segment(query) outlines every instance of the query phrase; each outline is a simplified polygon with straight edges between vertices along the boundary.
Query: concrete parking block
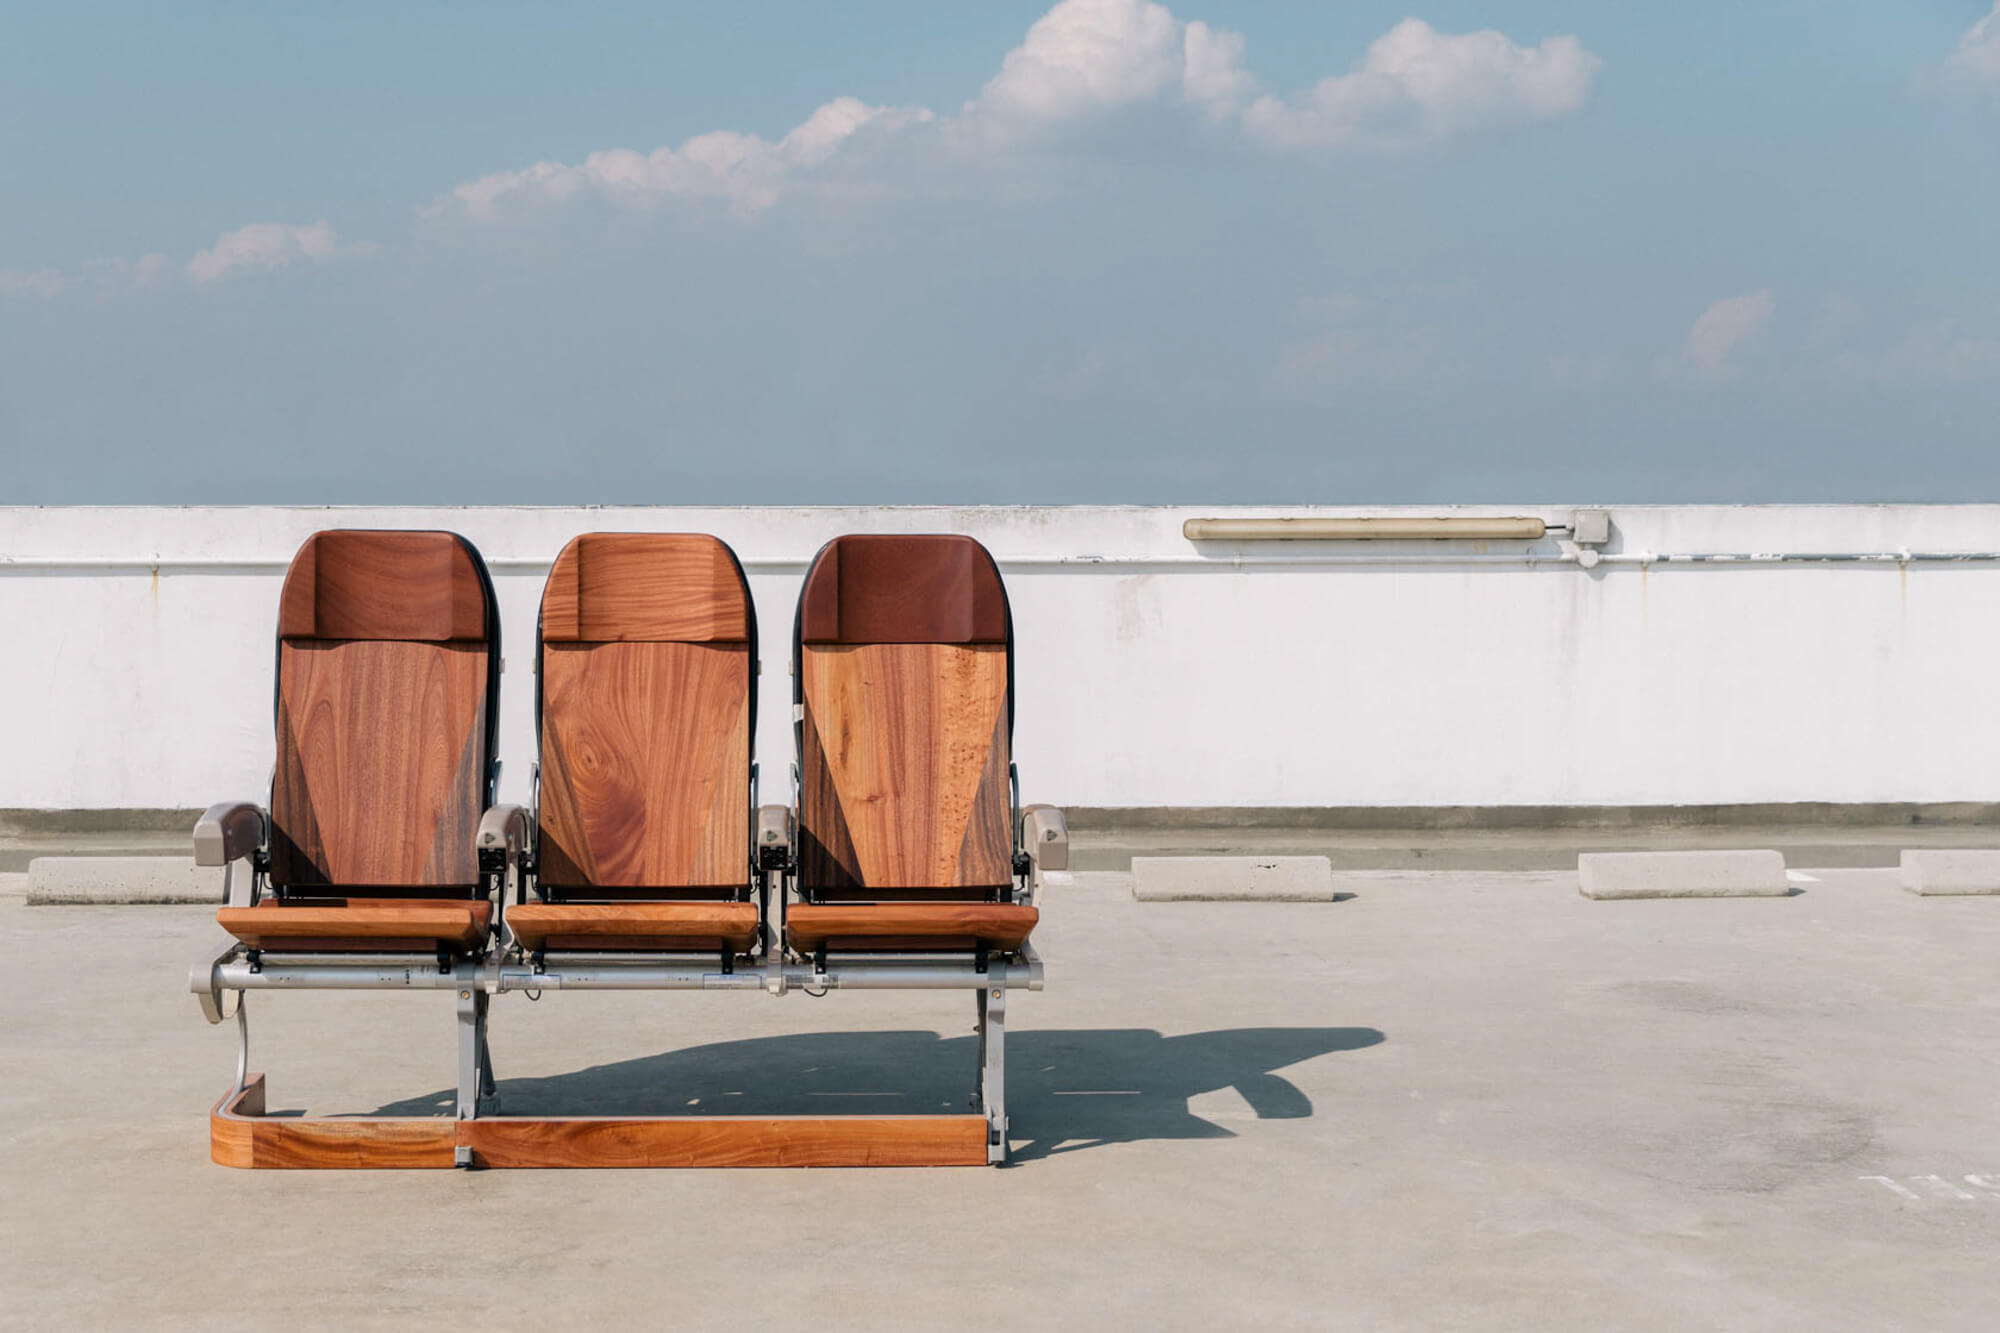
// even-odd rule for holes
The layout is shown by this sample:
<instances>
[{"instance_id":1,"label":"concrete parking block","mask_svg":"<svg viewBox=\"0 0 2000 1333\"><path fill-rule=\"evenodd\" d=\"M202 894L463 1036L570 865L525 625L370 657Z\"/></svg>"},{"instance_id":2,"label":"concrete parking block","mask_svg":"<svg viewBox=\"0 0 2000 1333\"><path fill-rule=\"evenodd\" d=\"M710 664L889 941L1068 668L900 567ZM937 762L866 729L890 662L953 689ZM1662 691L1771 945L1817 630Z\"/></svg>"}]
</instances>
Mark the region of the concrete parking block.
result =
<instances>
[{"instance_id":1,"label":"concrete parking block","mask_svg":"<svg viewBox=\"0 0 2000 1333\"><path fill-rule=\"evenodd\" d=\"M26 903L32 905L220 904L222 900L222 869L195 866L191 856L162 857L106 856L102 857L39 857L30 862L27 876Z\"/></svg>"},{"instance_id":2,"label":"concrete parking block","mask_svg":"<svg viewBox=\"0 0 2000 1333\"><path fill-rule=\"evenodd\" d=\"M1930 849L1926 850L1905 850L1901 853L1900 882L1905 890L1924 896L2000 895L2000 851L1980 849Z\"/></svg>"},{"instance_id":3,"label":"concrete parking block","mask_svg":"<svg viewBox=\"0 0 2000 1333\"><path fill-rule=\"evenodd\" d=\"M1598 900L1621 899L1743 897L1782 897L1792 893L1782 853L1774 850L1687 851L1579 854L1578 861L1579 890L1585 897Z\"/></svg>"},{"instance_id":4,"label":"concrete parking block","mask_svg":"<svg viewBox=\"0 0 2000 1333\"><path fill-rule=\"evenodd\" d=\"M1133 896L1140 901L1225 901L1326 902L1336 899L1329 858L1322 856L1132 857Z\"/></svg>"}]
</instances>

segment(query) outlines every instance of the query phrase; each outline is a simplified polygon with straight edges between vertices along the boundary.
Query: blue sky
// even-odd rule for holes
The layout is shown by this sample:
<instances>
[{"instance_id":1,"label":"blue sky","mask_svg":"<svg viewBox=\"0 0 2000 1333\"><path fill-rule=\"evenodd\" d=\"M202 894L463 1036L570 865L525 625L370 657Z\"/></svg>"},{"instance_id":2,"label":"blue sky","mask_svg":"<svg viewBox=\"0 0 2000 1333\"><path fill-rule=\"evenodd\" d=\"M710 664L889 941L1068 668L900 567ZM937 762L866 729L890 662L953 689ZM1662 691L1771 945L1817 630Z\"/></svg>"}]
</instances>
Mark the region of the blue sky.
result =
<instances>
[{"instance_id":1,"label":"blue sky","mask_svg":"<svg viewBox=\"0 0 2000 1333\"><path fill-rule=\"evenodd\" d=\"M471 5L98 4L0 5L0 500L19 502L1472 502L2000 498L2000 13L1968 0L1669 5L1071 0L1058 4Z\"/></svg>"}]
</instances>

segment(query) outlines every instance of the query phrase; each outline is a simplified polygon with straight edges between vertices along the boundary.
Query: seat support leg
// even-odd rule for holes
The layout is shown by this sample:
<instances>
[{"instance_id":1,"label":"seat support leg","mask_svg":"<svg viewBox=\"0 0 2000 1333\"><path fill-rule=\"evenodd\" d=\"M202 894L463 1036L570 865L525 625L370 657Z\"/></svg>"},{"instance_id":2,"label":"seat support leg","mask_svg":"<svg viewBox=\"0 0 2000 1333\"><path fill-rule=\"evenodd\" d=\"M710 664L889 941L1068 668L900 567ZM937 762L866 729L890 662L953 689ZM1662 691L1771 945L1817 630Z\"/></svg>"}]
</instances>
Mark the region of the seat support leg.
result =
<instances>
[{"instance_id":1,"label":"seat support leg","mask_svg":"<svg viewBox=\"0 0 2000 1333\"><path fill-rule=\"evenodd\" d=\"M248 992L238 991L236 1015L238 1032L238 1048L235 1091L241 1093L248 1085L249 1037L245 1004Z\"/></svg>"},{"instance_id":2,"label":"seat support leg","mask_svg":"<svg viewBox=\"0 0 2000 1333\"><path fill-rule=\"evenodd\" d=\"M987 1131L987 1159L990 1164L1004 1164L1008 1148L1004 1076L1005 989L998 985L977 990L979 1043L981 1067L979 1079L979 1103L985 1115Z\"/></svg>"},{"instance_id":3,"label":"seat support leg","mask_svg":"<svg viewBox=\"0 0 2000 1333\"><path fill-rule=\"evenodd\" d=\"M479 1069L479 1091L482 1098L487 1099L493 1098L498 1090L493 1065L489 1040L483 1020L480 1025L478 1049Z\"/></svg>"},{"instance_id":4,"label":"seat support leg","mask_svg":"<svg viewBox=\"0 0 2000 1333\"><path fill-rule=\"evenodd\" d=\"M457 991L458 1065L457 1114L458 1120L471 1120L477 1118L481 1093L490 1080L490 1059L486 1047L486 1023L489 995L482 989L468 984ZM461 1144L455 1152L455 1165L470 1166L471 1160L470 1147Z\"/></svg>"}]
</instances>

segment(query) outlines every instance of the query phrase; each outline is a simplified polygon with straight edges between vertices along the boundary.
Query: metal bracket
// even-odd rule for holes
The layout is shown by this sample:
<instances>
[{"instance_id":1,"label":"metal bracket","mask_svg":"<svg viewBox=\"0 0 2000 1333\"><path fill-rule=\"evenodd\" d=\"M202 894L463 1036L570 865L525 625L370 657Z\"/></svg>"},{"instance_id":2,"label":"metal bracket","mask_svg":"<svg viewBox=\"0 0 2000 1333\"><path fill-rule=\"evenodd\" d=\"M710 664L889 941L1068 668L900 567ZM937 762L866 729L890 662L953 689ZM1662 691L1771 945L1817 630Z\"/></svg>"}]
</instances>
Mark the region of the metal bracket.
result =
<instances>
[{"instance_id":1,"label":"metal bracket","mask_svg":"<svg viewBox=\"0 0 2000 1333\"><path fill-rule=\"evenodd\" d=\"M466 983L457 990L458 1046L458 1082L456 1116L459 1120L477 1119L482 1098L491 1097L496 1089L486 1031L487 1012L490 997L486 989Z\"/></svg>"},{"instance_id":2,"label":"metal bracket","mask_svg":"<svg viewBox=\"0 0 2000 1333\"><path fill-rule=\"evenodd\" d=\"M189 989L197 998L204 1017L210 1024L219 1024L231 1015L224 1009L223 990L217 975L218 968L235 957L241 946L233 936L222 935L189 970Z\"/></svg>"},{"instance_id":3,"label":"metal bracket","mask_svg":"<svg viewBox=\"0 0 2000 1333\"><path fill-rule=\"evenodd\" d=\"M240 1093L246 1087L248 1076L248 1059L249 1041L247 1023L246 995L242 992L238 992L238 1004L236 1010L236 1015L238 1030L238 1055L234 1091Z\"/></svg>"},{"instance_id":4,"label":"metal bracket","mask_svg":"<svg viewBox=\"0 0 2000 1333\"><path fill-rule=\"evenodd\" d=\"M987 1121L988 1163L997 1165L1005 1162L1008 1146L1004 1079L1005 987L997 984L977 991L980 1068L977 1101Z\"/></svg>"}]
</instances>

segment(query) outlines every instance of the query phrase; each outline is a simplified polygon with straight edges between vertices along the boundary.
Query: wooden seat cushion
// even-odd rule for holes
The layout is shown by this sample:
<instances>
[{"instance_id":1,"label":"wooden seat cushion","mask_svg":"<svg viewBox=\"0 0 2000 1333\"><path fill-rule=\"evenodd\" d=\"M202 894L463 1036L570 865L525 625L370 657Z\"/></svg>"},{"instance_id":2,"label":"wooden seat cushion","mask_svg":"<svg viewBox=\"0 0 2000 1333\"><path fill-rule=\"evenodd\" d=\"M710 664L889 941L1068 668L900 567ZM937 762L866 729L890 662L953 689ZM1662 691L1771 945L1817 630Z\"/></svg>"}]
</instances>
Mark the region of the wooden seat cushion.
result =
<instances>
[{"instance_id":1,"label":"wooden seat cushion","mask_svg":"<svg viewBox=\"0 0 2000 1333\"><path fill-rule=\"evenodd\" d=\"M739 952L749 949L758 935L759 915L755 903L676 901L597 904L528 903L510 907L505 918L523 946L529 949L611 949L624 948L706 950L728 947Z\"/></svg>"},{"instance_id":2,"label":"wooden seat cushion","mask_svg":"<svg viewBox=\"0 0 2000 1333\"><path fill-rule=\"evenodd\" d=\"M911 950L984 947L1008 953L1021 947L1038 922L1038 908L1014 903L899 902L889 903L793 904L786 912L786 933L789 946L802 953L814 953L824 944L830 948L903 949Z\"/></svg>"},{"instance_id":3,"label":"wooden seat cushion","mask_svg":"<svg viewBox=\"0 0 2000 1333\"><path fill-rule=\"evenodd\" d=\"M440 945L467 949L482 945L488 936L492 905L482 900L350 898L280 902L272 899L252 907L224 907L217 912L218 924L251 947L267 949L307 949L351 947L355 945L430 949Z\"/></svg>"}]
</instances>

